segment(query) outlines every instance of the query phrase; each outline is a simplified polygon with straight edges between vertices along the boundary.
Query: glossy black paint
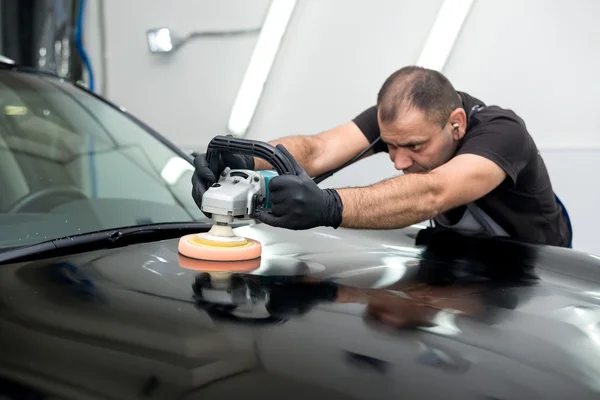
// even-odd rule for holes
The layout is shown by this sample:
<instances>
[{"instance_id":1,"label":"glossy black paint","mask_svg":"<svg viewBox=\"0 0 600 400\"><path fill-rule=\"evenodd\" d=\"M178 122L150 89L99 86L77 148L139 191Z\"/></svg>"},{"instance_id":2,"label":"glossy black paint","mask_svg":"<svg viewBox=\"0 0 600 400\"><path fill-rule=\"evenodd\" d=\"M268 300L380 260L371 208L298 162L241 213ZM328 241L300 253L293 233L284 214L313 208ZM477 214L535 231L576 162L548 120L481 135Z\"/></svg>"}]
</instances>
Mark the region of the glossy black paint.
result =
<instances>
[{"instance_id":1,"label":"glossy black paint","mask_svg":"<svg viewBox=\"0 0 600 400\"><path fill-rule=\"evenodd\" d=\"M260 240L265 249L259 263L240 264L229 272L215 271L215 264L186 259L177 253L177 239L0 266L0 393L11 398L120 399L291 398L459 398L463 399L556 398L598 398L600 391L600 258L568 249L530 246L504 241L461 237L451 233L421 234L415 247L416 229L374 232L322 229L295 232L259 225L236 228L237 233Z\"/></svg>"}]
</instances>

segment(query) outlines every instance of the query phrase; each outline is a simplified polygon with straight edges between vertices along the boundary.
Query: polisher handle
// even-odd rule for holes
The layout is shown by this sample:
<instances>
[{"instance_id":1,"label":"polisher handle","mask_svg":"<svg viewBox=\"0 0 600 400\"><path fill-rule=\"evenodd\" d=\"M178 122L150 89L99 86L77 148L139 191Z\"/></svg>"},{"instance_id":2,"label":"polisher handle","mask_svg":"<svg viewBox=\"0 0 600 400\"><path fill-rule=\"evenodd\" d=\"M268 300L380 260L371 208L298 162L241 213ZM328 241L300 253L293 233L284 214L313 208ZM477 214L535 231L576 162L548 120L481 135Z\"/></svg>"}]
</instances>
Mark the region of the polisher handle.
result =
<instances>
[{"instance_id":1,"label":"polisher handle","mask_svg":"<svg viewBox=\"0 0 600 400\"><path fill-rule=\"evenodd\" d=\"M217 175L219 156L223 152L248 155L260 158L271 164L275 169L279 175L295 175L296 173L292 163L286 155L274 146L264 142L248 139L235 138L231 136L217 135L210 142L207 148L206 158L209 167L214 174Z\"/></svg>"}]
</instances>

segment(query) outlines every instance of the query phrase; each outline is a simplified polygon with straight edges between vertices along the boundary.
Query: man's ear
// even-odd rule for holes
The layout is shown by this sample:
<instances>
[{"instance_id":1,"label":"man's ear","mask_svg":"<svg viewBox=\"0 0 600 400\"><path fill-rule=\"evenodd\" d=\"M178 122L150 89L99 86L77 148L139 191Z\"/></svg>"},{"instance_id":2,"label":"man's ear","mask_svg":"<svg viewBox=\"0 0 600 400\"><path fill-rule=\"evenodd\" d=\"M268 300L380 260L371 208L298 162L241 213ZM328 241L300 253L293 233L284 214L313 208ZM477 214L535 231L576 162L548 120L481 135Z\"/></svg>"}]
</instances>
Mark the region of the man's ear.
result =
<instances>
[{"instance_id":1,"label":"man's ear","mask_svg":"<svg viewBox=\"0 0 600 400\"><path fill-rule=\"evenodd\" d=\"M451 130L452 136L456 141L462 139L466 131L466 124L467 120L465 111L461 108L456 108L450 115L449 122L451 126Z\"/></svg>"}]
</instances>

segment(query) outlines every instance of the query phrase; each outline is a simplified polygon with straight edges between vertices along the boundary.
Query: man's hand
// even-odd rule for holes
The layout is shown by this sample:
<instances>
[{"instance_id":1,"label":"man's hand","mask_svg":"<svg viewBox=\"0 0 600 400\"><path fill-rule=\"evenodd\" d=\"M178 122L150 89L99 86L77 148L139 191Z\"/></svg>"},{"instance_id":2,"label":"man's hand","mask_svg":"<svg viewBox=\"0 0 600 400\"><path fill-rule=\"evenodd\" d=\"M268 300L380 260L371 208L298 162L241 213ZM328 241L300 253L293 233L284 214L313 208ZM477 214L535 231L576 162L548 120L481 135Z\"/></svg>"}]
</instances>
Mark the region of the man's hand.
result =
<instances>
[{"instance_id":1,"label":"man's hand","mask_svg":"<svg viewBox=\"0 0 600 400\"><path fill-rule=\"evenodd\" d=\"M341 224L343 207L340 197L334 189L321 189L308 175L282 144L277 144L277 148L288 156L294 167L296 175L283 175L273 178L269 183L270 200L272 204L271 210L258 210L253 217L267 225L295 230L309 229L320 226L330 226L336 228Z\"/></svg>"},{"instance_id":2,"label":"man's hand","mask_svg":"<svg viewBox=\"0 0 600 400\"><path fill-rule=\"evenodd\" d=\"M215 176L209 167L206 158L206 154L200 154L194 158L194 164L195 170L192 176L192 196L199 209L201 208L202 198L204 194L210 186L216 182L221 172L227 167L234 169L254 169L254 161L253 157L244 155L228 153L223 153L219 156L217 176ZM203 213L209 218L211 218L211 213Z\"/></svg>"}]
</instances>

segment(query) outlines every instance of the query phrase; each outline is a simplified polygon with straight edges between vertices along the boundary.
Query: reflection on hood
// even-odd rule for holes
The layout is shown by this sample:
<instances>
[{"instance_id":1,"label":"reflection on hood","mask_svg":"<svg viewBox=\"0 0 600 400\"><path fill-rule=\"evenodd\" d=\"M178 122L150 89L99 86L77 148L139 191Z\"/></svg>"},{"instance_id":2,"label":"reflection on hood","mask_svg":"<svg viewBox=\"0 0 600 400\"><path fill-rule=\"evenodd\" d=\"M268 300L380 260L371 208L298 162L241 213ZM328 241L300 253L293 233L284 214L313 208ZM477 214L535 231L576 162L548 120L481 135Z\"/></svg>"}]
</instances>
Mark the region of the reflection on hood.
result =
<instances>
[{"instance_id":1,"label":"reflection on hood","mask_svg":"<svg viewBox=\"0 0 600 400\"><path fill-rule=\"evenodd\" d=\"M197 304L216 318L248 323L280 323L296 315L302 314L321 304L333 304L352 303L365 305L365 317L386 323L398 328L428 327L434 326L437 313L444 311L469 316L481 322L492 323L502 315L501 309L515 309L523 297L523 291L514 291L510 288L523 287L536 283L533 267L536 257L532 248L516 242L467 237L451 232L437 232L427 232L428 236L417 238L424 250L416 266L416 273L409 274L383 288L362 288L342 285L333 280L327 281L313 279L308 275L298 274L291 276L272 274L268 276L239 273L234 273L217 283L208 272L198 275L194 287ZM304 269L299 266L296 271Z\"/></svg>"}]
</instances>

